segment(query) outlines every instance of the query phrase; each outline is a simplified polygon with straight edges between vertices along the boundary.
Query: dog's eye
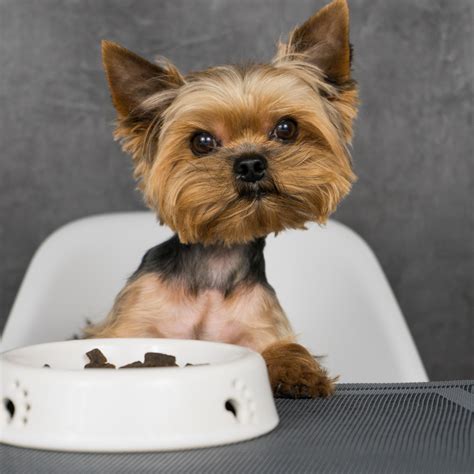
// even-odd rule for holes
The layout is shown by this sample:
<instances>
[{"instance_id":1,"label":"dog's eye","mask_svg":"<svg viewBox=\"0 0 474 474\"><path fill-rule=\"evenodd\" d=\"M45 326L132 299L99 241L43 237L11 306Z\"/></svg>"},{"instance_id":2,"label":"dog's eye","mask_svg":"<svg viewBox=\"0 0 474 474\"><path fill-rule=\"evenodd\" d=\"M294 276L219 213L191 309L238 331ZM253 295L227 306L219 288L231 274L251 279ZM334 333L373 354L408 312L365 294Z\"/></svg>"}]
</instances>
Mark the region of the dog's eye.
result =
<instances>
[{"instance_id":1,"label":"dog's eye","mask_svg":"<svg viewBox=\"0 0 474 474\"><path fill-rule=\"evenodd\" d=\"M210 153L216 149L218 145L217 141L210 133L206 132L200 132L193 135L191 139L191 149L195 155L200 156L205 155Z\"/></svg>"},{"instance_id":2,"label":"dog's eye","mask_svg":"<svg viewBox=\"0 0 474 474\"><path fill-rule=\"evenodd\" d=\"M287 118L280 120L271 133L271 137L284 141L288 141L294 139L297 134L297 123L292 119Z\"/></svg>"}]
</instances>

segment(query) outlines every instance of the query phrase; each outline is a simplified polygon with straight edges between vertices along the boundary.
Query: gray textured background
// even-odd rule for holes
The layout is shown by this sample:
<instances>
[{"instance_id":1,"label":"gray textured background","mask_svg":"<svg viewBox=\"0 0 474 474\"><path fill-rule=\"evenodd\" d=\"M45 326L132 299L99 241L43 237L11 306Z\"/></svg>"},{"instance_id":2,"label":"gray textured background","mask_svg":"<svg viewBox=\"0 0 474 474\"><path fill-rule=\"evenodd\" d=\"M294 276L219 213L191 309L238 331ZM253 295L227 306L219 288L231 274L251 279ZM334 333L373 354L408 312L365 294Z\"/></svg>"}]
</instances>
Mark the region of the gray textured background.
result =
<instances>
[{"instance_id":1,"label":"gray textured background","mask_svg":"<svg viewBox=\"0 0 474 474\"><path fill-rule=\"evenodd\" d=\"M129 161L111 139L113 114L101 69L98 43L104 38L115 40L149 58L158 53L167 55L185 70L248 58L270 58L276 38L324 4L321 0L144 0L138 1L114 0L0 0L0 326L4 322L29 260L39 243L57 227L75 218L101 212L140 209L141 201L134 189ZM351 0L352 38L355 48L355 75L361 86L362 105L353 154L360 179L350 197L343 204L335 217L359 232L374 249L394 289L432 379L474 378L473 338L473 210L470 201L473 194L473 1Z\"/></svg>"}]
</instances>

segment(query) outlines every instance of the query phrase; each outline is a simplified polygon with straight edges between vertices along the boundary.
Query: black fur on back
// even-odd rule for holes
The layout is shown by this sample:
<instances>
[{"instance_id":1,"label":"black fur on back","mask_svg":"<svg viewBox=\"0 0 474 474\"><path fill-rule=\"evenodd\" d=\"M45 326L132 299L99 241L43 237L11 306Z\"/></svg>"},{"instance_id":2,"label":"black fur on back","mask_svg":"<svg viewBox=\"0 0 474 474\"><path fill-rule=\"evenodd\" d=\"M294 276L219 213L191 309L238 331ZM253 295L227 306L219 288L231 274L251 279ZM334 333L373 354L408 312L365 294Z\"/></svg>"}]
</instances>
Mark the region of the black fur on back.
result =
<instances>
[{"instance_id":1,"label":"black fur on back","mask_svg":"<svg viewBox=\"0 0 474 474\"><path fill-rule=\"evenodd\" d=\"M176 234L168 240L152 248L146 252L138 269L132 276L131 281L146 273L157 273L165 281L176 281L183 285L193 296L206 289L216 289L222 292L225 296L229 296L238 285L244 284L251 285L259 283L271 289L266 278L263 250L265 245L265 238L259 238L250 243L228 247L218 245L182 244Z\"/></svg>"}]
</instances>

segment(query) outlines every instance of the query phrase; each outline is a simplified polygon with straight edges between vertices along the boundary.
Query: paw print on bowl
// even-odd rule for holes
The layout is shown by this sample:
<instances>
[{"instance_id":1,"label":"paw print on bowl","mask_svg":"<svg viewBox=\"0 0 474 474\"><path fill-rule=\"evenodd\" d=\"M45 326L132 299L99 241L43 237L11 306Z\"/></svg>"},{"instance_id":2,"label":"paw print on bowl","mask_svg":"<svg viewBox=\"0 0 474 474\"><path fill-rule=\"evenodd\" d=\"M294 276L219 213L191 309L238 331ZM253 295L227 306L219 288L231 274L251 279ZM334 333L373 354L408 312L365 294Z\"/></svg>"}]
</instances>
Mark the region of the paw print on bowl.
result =
<instances>
[{"instance_id":1,"label":"paw print on bowl","mask_svg":"<svg viewBox=\"0 0 474 474\"><path fill-rule=\"evenodd\" d=\"M3 418L7 424L14 424L17 426L23 426L27 425L31 408L31 403L29 399L29 391L21 384L19 380L16 380L5 394L3 398Z\"/></svg>"},{"instance_id":2,"label":"paw print on bowl","mask_svg":"<svg viewBox=\"0 0 474 474\"><path fill-rule=\"evenodd\" d=\"M255 416L256 408L256 404L248 387L241 379L234 379L232 382L232 388L235 394L232 398L227 399L225 402L225 409L231 413L239 423L243 423L244 424L252 422Z\"/></svg>"}]
</instances>

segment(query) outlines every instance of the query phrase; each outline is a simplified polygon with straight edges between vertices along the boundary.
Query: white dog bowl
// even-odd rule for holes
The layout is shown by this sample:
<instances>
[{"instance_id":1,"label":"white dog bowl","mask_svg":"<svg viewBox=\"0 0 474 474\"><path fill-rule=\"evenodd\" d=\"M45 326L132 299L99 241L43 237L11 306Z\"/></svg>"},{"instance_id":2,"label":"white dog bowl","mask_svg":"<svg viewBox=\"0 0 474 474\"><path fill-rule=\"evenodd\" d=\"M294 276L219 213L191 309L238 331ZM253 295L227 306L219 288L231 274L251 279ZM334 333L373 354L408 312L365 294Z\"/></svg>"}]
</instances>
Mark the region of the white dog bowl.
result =
<instances>
[{"instance_id":1,"label":"white dog bowl","mask_svg":"<svg viewBox=\"0 0 474 474\"><path fill-rule=\"evenodd\" d=\"M272 430L279 423L264 361L259 354L240 346L200 341L160 339L90 339L34 345L10 351L0 355L0 375L3 406L0 418L0 442L27 447L58 450L95 452L164 450L193 448L225 444L257 437ZM110 362L118 367L142 359L146 352L160 352L176 356L177 367L117 369L82 369L88 361L85 353L98 347ZM186 363L207 365L184 367Z\"/></svg>"}]
</instances>

